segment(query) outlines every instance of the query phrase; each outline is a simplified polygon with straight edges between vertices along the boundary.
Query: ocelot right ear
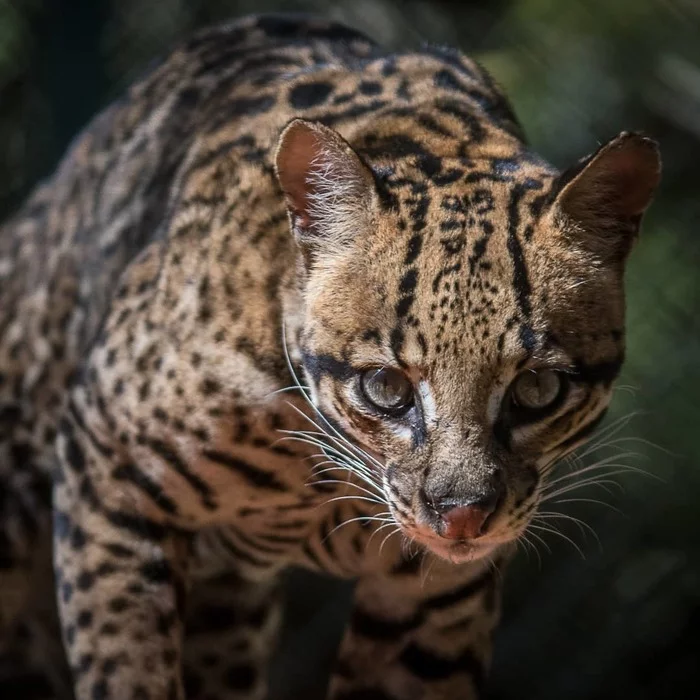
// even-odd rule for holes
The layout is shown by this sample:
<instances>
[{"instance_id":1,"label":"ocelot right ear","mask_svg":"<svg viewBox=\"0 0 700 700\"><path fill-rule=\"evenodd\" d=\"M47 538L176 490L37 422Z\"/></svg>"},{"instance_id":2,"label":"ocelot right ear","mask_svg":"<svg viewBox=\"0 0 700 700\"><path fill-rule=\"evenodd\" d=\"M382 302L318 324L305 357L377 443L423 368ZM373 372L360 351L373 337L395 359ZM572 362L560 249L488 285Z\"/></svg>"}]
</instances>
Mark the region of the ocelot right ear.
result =
<instances>
[{"instance_id":1,"label":"ocelot right ear","mask_svg":"<svg viewBox=\"0 0 700 700\"><path fill-rule=\"evenodd\" d=\"M362 227L368 225L373 189L373 178L370 171L350 145L335 131L319 123L295 119L285 128L280 137L275 158L276 174L287 203L292 230L308 266L321 251L327 257L341 252Z\"/></svg>"},{"instance_id":2,"label":"ocelot right ear","mask_svg":"<svg viewBox=\"0 0 700 700\"><path fill-rule=\"evenodd\" d=\"M623 132L561 175L554 189L555 213L564 218L564 228L602 258L620 260L626 256L636 239L643 214L648 206L660 181L661 163L657 142L638 133Z\"/></svg>"}]
</instances>

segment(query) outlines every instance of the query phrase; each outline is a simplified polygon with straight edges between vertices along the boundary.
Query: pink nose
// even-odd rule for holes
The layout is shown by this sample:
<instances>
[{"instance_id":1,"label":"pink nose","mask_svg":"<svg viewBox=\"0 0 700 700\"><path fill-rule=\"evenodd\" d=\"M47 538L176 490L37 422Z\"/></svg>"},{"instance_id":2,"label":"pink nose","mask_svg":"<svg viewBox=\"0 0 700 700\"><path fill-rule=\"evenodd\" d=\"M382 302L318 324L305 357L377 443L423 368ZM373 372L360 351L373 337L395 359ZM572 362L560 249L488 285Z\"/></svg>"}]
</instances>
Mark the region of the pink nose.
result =
<instances>
[{"instance_id":1,"label":"pink nose","mask_svg":"<svg viewBox=\"0 0 700 700\"><path fill-rule=\"evenodd\" d=\"M443 524L441 533L443 537L454 540L473 539L483 534L484 525L487 519L495 509L495 502L492 504L474 504L455 507L440 514Z\"/></svg>"}]
</instances>

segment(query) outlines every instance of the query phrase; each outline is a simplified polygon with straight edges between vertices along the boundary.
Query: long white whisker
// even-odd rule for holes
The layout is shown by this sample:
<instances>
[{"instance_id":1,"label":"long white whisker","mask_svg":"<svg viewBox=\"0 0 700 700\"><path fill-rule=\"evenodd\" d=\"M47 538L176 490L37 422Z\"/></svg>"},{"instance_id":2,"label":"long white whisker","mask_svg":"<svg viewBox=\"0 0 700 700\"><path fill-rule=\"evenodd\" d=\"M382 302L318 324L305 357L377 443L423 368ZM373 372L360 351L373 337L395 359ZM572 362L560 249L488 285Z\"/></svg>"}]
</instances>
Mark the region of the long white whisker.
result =
<instances>
[{"instance_id":1,"label":"long white whisker","mask_svg":"<svg viewBox=\"0 0 700 700\"><path fill-rule=\"evenodd\" d=\"M552 506L553 505L568 503L589 503L598 505L606 507L611 509L621 515L625 515L622 511L611 504L597 499L587 498L570 498L566 499L561 499L551 502Z\"/></svg>"},{"instance_id":2,"label":"long white whisker","mask_svg":"<svg viewBox=\"0 0 700 700\"><path fill-rule=\"evenodd\" d=\"M380 490L380 484L375 480L376 478L372 472L364 468L362 465L352 464L347 461L348 457L332 447L317 438L311 437L301 437L294 431L290 432L295 432L279 439L278 441L291 440L300 442L320 447L326 456L341 469L348 471L357 475L365 481ZM286 433L291 431L280 431ZM336 459L333 459L334 455Z\"/></svg>"},{"instance_id":3,"label":"long white whisker","mask_svg":"<svg viewBox=\"0 0 700 700\"><path fill-rule=\"evenodd\" d=\"M379 505L387 505L386 503L373 498L365 497L367 496L351 495L345 495L341 496L337 496L330 499L319 505L322 506L327 505L334 502L346 500L361 501L367 502ZM326 483L324 482L318 482L321 483Z\"/></svg>"},{"instance_id":4,"label":"long white whisker","mask_svg":"<svg viewBox=\"0 0 700 700\"><path fill-rule=\"evenodd\" d=\"M525 544L534 551L538 561L538 566L541 570L542 565L542 561L541 556L539 551L534 543L530 541L525 532L522 532L517 541L523 543L524 550L528 553L528 559L529 557L529 550L525 548Z\"/></svg>"},{"instance_id":5,"label":"long white whisker","mask_svg":"<svg viewBox=\"0 0 700 700\"><path fill-rule=\"evenodd\" d=\"M428 555L424 554L422 558L420 575L421 579L421 588L424 588L432 570L436 564L436 560L435 556L430 556L430 561L426 566L426 562L428 559Z\"/></svg>"},{"instance_id":6,"label":"long white whisker","mask_svg":"<svg viewBox=\"0 0 700 700\"><path fill-rule=\"evenodd\" d=\"M392 520L381 526L375 529L374 531L369 538L367 544L369 547L369 545L376 534L380 531L392 525L396 526L398 530L398 527L392 515Z\"/></svg>"},{"instance_id":7,"label":"long white whisker","mask_svg":"<svg viewBox=\"0 0 700 700\"><path fill-rule=\"evenodd\" d=\"M535 524L531 524L527 527L536 529L542 531L551 533L557 535L563 539L569 542L578 552L585 561L585 556L582 549L570 538L559 531L555 529Z\"/></svg>"},{"instance_id":8,"label":"long white whisker","mask_svg":"<svg viewBox=\"0 0 700 700\"><path fill-rule=\"evenodd\" d=\"M393 535L401 532L400 528L398 526L395 530L387 535L382 542L379 549L379 556L381 556L384 547L388 539L392 537Z\"/></svg>"},{"instance_id":9,"label":"long white whisker","mask_svg":"<svg viewBox=\"0 0 700 700\"><path fill-rule=\"evenodd\" d=\"M393 522L394 519L390 520L376 516L359 516L354 518L344 521L335 527L323 538L322 542L324 542L335 532L344 526L351 523L360 521L371 522L373 521L382 523Z\"/></svg>"},{"instance_id":10,"label":"long white whisker","mask_svg":"<svg viewBox=\"0 0 700 700\"><path fill-rule=\"evenodd\" d=\"M324 479L315 483L332 484L339 484L347 486L351 486L357 489L371 497L377 502L382 504L387 505L385 500L380 500L377 496L377 494L353 482L349 481L340 480L334 479Z\"/></svg>"},{"instance_id":11,"label":"long white whisker","mask_svg":"<svg viewBox=\"0 0 700 700\"><path fill-rule=\"evenodd\" d=\"M536 522L542 520L544 521L561 519L570 521L575 523L581 532L581 533L585 535L586 531L589 531L597 541L599 546L602 548L602 544L598 535L592 527L591 525L580 519L563 513L547 512L540 513L537 513L532 520Z\"/></svg>"},{"instance_id":12,"label":"long white whisker","mask_svg":"<svg viewBox=\"0 0 700 700\"><path fill-rule=\"evenodd\" d=\"M344 437L328 420L313 402L307 392L303 389L290 358L286 338L286 325L282 324L283 345L286 361L291 374L295 382L300 388L300 392L312 409L334 434L349 445L354 450L359 451L357 447L347 441ZM369 455L367 455L378 467L383 468L383 465ZM300 411L304 417L313 422L307 415ZM316 425L320 430L320 426Z\"/></svg>"},{"instance_id":13,"label":"long white whisker","mask_svg":"<svg viewBox=\"0 0 700 700\"><path fill-rule=\"evenodd\" d=\"M284 387L273 391L268 394L267 397L275 396L275 395L288 392L295 391L306 390L307 392L311 388L301 385L294 385L292 386Z\"/></svg>"},{"instance_id":14,"label":"long white whisker","mask_svg":"<svg viewBox=\"0 0 700 700\"><path fill-rule=\"evenodd\" d=\"M288 439L305 440L310 441L326 450L332 451L340 457L344 459L350 459L356 462L358 457L350 452L345 446L332 436L322 431L318 433L311 431L285 430L281 429L279 432L285 434ZM325 437L333 441L337 446L331 445L324 441L319 436ZM292 404L289 404L291 408L302 415L306 415L302 411ZM286 439L282 437L280 440Z\"/></svg>"},{"instance_id":15,"label":"long white whisker","mask_svg":"<svg viewBox=\"0 0 700 700\"><path fill-rule=\"evenodd\" d=\"M316 436L322 436L333 441L337 447L333 447L324 442L321 443L326 446L340 456L342 454L345 460L350 459L355 467L368 473L373 473L368 465L362 461L361 456L358 460L358 454L359 448L348 441L344 437L338 433L339 438L323 430L321 426L310 418L302 411L292 404L289 404L291 408L317 428L319 432L311 431L279 431L295 435L301 435L313 439L320 439Z\"/></svg>"},{"instance_id":16,"label":"long white whisker","mask_svg":"<svg viewBox=\"0 0 700 700\"><path fill-rule=\"evenodd\" d=\"M342 471L347 474L348 470L330 458L317 464L312 468L313 474L317 476L325 473ZM377 482L360 477L364 483L374 486L378 489L381 495L381 485ZM333 466L322 469L317 469L328 464L332 464Z\"/></svg>"},{"instance_id":17,"label":"long white whisker","mask_svg":"<svg viewBox=\"0 0 700 700\"><path fill-rule=\"evenodd\" d=\"M340 459L347 459L346 455L345 455L331 445L328 444L317 438L310 437L299 433L298 431L292 431L280 430L279 432L285 433L284 437L278 439L276 443L288 441L296 441L320 447L328 457L328 452L335 454Z\"/></svg>"},{"instance_id":18,"label":"long white whisker","mask_svg":"<svg viewBox=\"0 0 700 700\"><path fill-rule=\"evenodd\" d=\"M614 461L632 453L627 453L626 455L616 456L605 459L574 472L568 473L548 482L546 488L542 491L544 492L551 488L558 483L571 480L583 474L609 468L620 468L622 473L636 473L653 478L658 479L657 476L638 467ZM606 472L608 475L613 472Z\"/></svg>"},{"instance_id":19,"label":"long white whisker","mask_svg":"<svg viewBox=\"0 0 700 700\"><path fill-rule=\"evenodd\" d=\"M536 533L531 530L532 526L533 525L529 525L528 528L528 534L533 537L540 541L547 551L551 554L551 549L545 540L540 536ZM540 562L541 564L541 559Z\"/></svg>"},{"instance_id":20,"label":"long white whisker","mask_svg":"<svg viewBox=\"0 0 700 700\"><path fill-rule=\"evenodd\" d=\"M609 478L610 477L628 473L627 469L619 469L604 474L605 479L598 475L594 476L563 486L552 492L545 490L542 493L546 494L542 500L543 502L557 496L585 486L614 486L624 491L624 487L618 482Z\"/></svg>"}]
</instances>

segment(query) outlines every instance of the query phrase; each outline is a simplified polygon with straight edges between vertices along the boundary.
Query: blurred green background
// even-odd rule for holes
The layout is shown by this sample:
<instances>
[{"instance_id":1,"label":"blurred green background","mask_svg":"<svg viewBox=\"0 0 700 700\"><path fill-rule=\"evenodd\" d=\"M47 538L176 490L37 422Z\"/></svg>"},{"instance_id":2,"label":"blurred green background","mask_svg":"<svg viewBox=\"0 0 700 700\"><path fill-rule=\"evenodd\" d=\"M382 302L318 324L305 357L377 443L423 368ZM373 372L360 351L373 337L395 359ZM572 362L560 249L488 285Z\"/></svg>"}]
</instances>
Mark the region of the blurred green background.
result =
<instances>
[{"instance_id":1,"label":"blurred green background","mask_svg":"<svg viewBox=\"0 0 700 700\"><path fill-rule=\"evenodd\" d=\"M700 165L700 0L465 0L461 2L364 0L274 2L263 0L0 0L0 217L11 211L39 178L49 173L72 137L99 108L111 100L154 59L198 26L256 11L299 10L324 13L358 27L389 47L414 46L425 40L455 45L481 60L507 90L536 150L562 168L623 129L643 129L660 140L665 167L662 188L649 214L629 271L628 362L614 402L606 446L585 458L608 459L589 476L633 468L645 471L612 475L617 484L588 485L562 496L559 512L588 522L601 542L566 518L550 520L573 544L556 534L535 530L544 542L531 538L538 552L523 548L509 572L503 622L497 642L492 684L493 698L583 699L696 697L700 676L700 452L700 285L696 277L700 264ZM314 697L320 687L348 600L348 588L292 577L289 589L293 604L273 679L274 698Z\"/></svg>"}]
</instances>

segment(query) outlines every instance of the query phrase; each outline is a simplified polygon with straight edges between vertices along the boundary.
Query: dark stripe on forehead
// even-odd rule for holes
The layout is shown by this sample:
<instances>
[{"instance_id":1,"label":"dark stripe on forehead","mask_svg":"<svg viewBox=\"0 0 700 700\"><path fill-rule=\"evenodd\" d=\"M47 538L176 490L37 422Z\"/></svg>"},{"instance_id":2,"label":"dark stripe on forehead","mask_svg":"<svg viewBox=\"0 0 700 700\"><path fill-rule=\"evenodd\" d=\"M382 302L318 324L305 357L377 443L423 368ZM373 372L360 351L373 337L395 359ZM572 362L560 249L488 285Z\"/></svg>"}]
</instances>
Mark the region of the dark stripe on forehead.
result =
<instances>
[{"instance_id":1,"label":"dark stripe on forehead","mask_svg":"<svg viewBox=\"0 0 700 700\"><path fill-rule=\"evenodd\" d=\"M513 284L520 317L519 339L522 346L527 352L532 352L536 345L536 337L529 320L532 311L531 300L532 287L529 279L527 266L518 234L518 230L521 224L520 207L522 200L528 191L541 189L543 182L529 178L523 182L516 184L511 191L507 216L508 221L507 246L513 265Z\"/></svg>"},{"instance_id":2,"label":"dark stripe on forehead","mask_svg":"<svg viewBox=\"0 0 700 700\"><path fill-rule=\"evenodd\" d=\"M511 257L513 266L513 283L520 312L524 319L530 318L531 310L531 304L530 300L531 290L527 269L522 249L517 233L520 222L519 205L526 191L521 185L516 185L512 190L508 207L508 220L507 247Z\"/></svg>"},{"instance_id":3,"label":"dark stripe on forehead","mask_svg":"<svg viewBox=\"0 0 700 700\"><path fill-rule=\"evenodd\" d=\"M415 233L408 241L406 256L404 260L404 265L410 265L415 262L421 251L423 239L421 233Z\"/></svg>"},{"instance_id":4,"label":"dark stripe on forehead","mask_svg":"<svg viewBox=\"0 0 700 700\"><path fill-rule=\"evenodd\" d=\"M529 324L523 323L519 330L519 338L522 346L528 353L534 351L536 344L536 337L532 328Z\"/></svg>"},{"instance_id":5,"label":"dark stripe on forehead","mask_svg":"<svg viewBox=\"0 0 700 700\"><path fill-rule=\"evenodd\" d=\"M399 285L399 299L395 308L396 313L399 318L407 315L415 299L415 290L417 285L418 275L418 270L414 267L410 267L404 274L401 279Z\"/></svg>"},{"instance_id":6,"label":"dark stripe on forehead","mask_svg":"<svg viewBox=\"0 0 700 700\"><path fill-rule=\"evenodd\" d=\"M402 368L406 368L406 363L401 358L401 352L405 340L405 336L403 330L396 326L391 332L390 337L390 347L397 361Z\"/></svg>"}]
</instances>

